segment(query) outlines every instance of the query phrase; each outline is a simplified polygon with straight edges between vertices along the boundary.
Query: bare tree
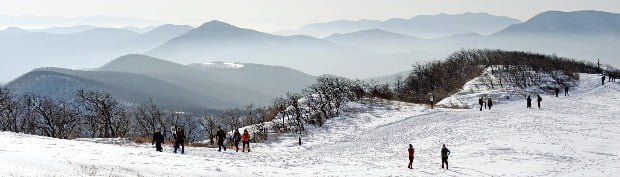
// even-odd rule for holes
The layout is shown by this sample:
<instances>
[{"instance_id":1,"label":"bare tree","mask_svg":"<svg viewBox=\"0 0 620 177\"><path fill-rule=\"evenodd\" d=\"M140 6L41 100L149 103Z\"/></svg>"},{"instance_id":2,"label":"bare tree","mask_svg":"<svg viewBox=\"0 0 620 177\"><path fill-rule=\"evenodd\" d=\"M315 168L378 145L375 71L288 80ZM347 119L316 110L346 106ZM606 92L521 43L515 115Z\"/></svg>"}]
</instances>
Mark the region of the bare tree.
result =
<instances>
[{"instance_id":1,"label":"bare tree","mask_svg":"<svg viewBox=\"0 0 620 177\"><path fill-rule=\"evenodd\" d=\"M128 132L121 132L126 131L125 127L127 127L129 123L127 114L116 100L108 93L93 91L86 91L83 89L79 89L77 93L77 100L87 112L88 123L94 136L102 137L106 138L122 136Z\"/></svg>"},{"instance_id":2,"label":"bare tree","mask_svg":"<svg viewBox=\"0 0 620 177\"><path fill-rule=\"evenodd\" d=\"M133 120L135 121L135 125L136 129L141 136L148 136L152 134L158 128L166 128L163 118L164 117L163 113L158 106L154 103L152 99L149 99L148 102L143 103L138 106L133 113Z\"/></svg>"},{"instance_id":3,"label":"bare tree","mask_svg":"<svg viewBox=\"0 0 620 177\"><path fill-rule=\"evenodd\" d=\"M231 131L240 127L240 118L241 118L243 114L242 111L236 108L232 108L234 109L229 109L224 111L221 115L221 117L223 118L223 122Z\"/></svg>"},{"instance_id":4,"label":"bare tree","mask_svg":"<svg viewBox=\"0 0 620 177\"><path fill-rule=\"evenodd\" d=\"M69 138L73 137L78 136L79 132L79 124L80 114L76 106L72 104L62 101L56 101L52 99L43 97L44 98L37 98L34 103L34 109L37 114L36 125L41 134L46 136L58 138Z\"/></svg>"},{"instance_id":5,"label":"bare tree","mask_svg":"<svg viewBox=\"0 0 620 177\"><path fill-rule=\"evenodd\" d=\"M287 127L286 124L285 119L287 116L287 112L286 110L288 106L287 101L287 99L281 97L277 97L279 98L276 98L273 104L272 108L276 110L277 112L276 116L279 115L281 116L281 122L282 120L281 126L282 124L282 130L287 131Z\"/></svg>"},{"instance_id":6,"label":"bare tree","mask_svg":"<svg viewBox=\"0 0 620 177\"><path fill-rule=\"evenodd\" d=\"M299 131L303 131L304 129L303 123L302 120L302 115L304 111L300 104L299 105L299 100L302 98L300 94L296 93L289 93L291 92L287 93L288 103L291 106L297 130Z\"/></svg>"},{"instance_id":7,"label":"bare tree","mask_svg":"<svg viewBox=\"0 0 620 177\"><path fill-rule=\"evenodd\" d=\"M19 124L21 131L28 134L34 134L36 130L36 112L34 108L36 99L37 97L33 94L24 94L21 96L20 103L20 107L22 110L21 118Z\"/></svg>"},{"instance_id":8,"label":"bare tree","mask_svg":"<svg viewBox=\"0 0 620 177\"><path fill-rule=\"evenodd\" d=\"M207 136L209 139L210 144L214 144L214 140L217 127L214 116L206 115L199 119L200 122L199 123L204 127L204 131L205 131Z\"/></svg>"},{"instance_id":9,"label":"bare tree","mask_svg":"<svg viewBox=\"0 0 620 177\"><path fill-rule=\"evenodd\" d=\"M202 127L199 119L193 116L188 113L182 112L174 112L170 114L170 118L172 119L174 123L173 124L179 127L183 128L184 131L188 142L192 142L197 140L201 137L203 129Z\"/></svg>"},{"instance_id":10,"label":"bare tree","mask_svg":"<svg viewBox=\"0 0 620 177\"><path fill-rule=\"evenodd\" d=\"M255 124L256 115L254 114L257 112L254 112L255 107L253 103L252 103L245 106L245 110L246 114L245 119L246 120L244 124L247 125L251 125Z\"/></svg>"},{"instance_id":11,"label":"bare tree","mask_svg":"<svg viewBox=\"0 0 620 177\"><path fill-rule=\"evenodd\" d=\"M0 130L5 131L19 131L18 119L22 111L18 101L12 93L8 89L4 88L0 88Z\"/></svg>"}]
</instances>

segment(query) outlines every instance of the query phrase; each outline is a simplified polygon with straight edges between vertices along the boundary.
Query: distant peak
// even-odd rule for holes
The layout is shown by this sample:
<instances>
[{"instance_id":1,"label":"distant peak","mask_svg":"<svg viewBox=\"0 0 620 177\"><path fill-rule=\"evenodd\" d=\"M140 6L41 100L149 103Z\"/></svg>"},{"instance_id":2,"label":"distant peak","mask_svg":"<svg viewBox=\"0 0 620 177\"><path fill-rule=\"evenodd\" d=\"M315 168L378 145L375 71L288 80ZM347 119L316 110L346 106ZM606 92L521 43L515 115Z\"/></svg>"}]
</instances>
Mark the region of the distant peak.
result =
<instances>
[{"instance_id":1,"label":"distant peak","mask_svg":"<svg viewBox=\"0 0 620 177\"><path fill-rule=\"evenodd\" d=\"M181 25L169 24L166 24L159 26L149 31L150 32L164 31L180 29L189 30L193 29L193 27L188 25Z\"/></svg>"},{"instance_id":2,"label":"distant peak","mask_svg":"<svg viewBox=\"0 0 620 177\"><path fill-rule=\"evenodd\" d=\"M207 22L198 27L199 29L206 28L237 28L237 27L227 23L220 21L216 20L212 20L212 21Z\"/></svg>"}]
</instances>

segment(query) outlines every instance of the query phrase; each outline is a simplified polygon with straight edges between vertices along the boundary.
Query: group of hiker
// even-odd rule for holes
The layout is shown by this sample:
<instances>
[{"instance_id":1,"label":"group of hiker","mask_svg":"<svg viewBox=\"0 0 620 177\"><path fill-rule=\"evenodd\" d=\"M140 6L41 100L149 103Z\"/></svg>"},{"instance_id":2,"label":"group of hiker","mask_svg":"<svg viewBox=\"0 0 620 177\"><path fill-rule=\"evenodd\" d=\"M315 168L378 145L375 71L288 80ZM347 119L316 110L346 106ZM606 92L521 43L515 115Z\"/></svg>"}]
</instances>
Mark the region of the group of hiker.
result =
<instances>
[{"instance_id":1,"label":"group of hiker","mask_svg":"<svg viewBox=\"0 0 620 177\"><path fill-rule=\"evenodd\" d=\"M615 82L616 77L613 77L610 73L608 77L604 75L602 75L601 80L601 84L604 85L605 83L606 78L608 78L608 82Z\"/></svg>"},{"instance_id":2,"label":"group of hiker","mask_svg":"<svg viewBox=\"0 0 620 177\"><path fill-rule=\"evenodd\" d=\"M480 111L484 110L483 109L483 108L491 110L492 105L493 107L493 102L491 98L486 98L482 97L479 99ZM532 106L532 100L531 95L528 95L526 99L527 103L527 108L531 108ZM537 99L536 100L538 104L538 108L541 108L542 97L539 95L537 95ZM566 86L564 88L565 93L564 91L565 96L569 96L569 88L570 87ZM554 90L557 98L558 96L559 98L560 89L561 88L557 87Z\"/></svg>"},{"instance_id":3,"label":"group of hiker","mask_svg":"<svg viewBox=\"0 0 620 177\"><path fill-rule=\"evenodd\" d=\"M181 154L184 154L184 143L186 138L184 129L180 127L175 127L172 132L173 132L173 136L174 140L172 142L174 149L173 153L177 153L179 148L180 150L181 148ZM157 128L154 134L153 135L152 141L152 145L154 144L156 148L156 151L161 152L163 152L163 148L162 145L164 142L164 136L162 133L160 128Z\"/></svg>"},{"instance_id":4,"label":"group of hiker","mask_svg":"<svg viewBox=\"0 0 620 177\"><path fill-rule=\"evenodd\" d=\"M493 102L491 98L488 98L480 97L479 102L481 112L483 110L483 108L488 109L490 110L493 105ZM604 85L605 83L606 78L608 78L608 82L615 82L615 77L610 76L612 75L607 76L603 74L601 78L601 84ZM527 108L531 108L532 106L532 100L531 95L528 95L526 99L527 103ZM553 89L557 98L559 96L561 90L559 86ZM570 96L569 91L569 86L567 85L568 86L564 86L564 95L566 96ZM538 94L537 97L538 108L541 108L542 97Z\"/></svg>"},{"instance_id":5,"label":"group of hiker","mask_svg":"<svg viewBox=\"0 0 620 177\"><path fill-rule=\"evenodd\" d=\"M528 95L527 99L526 97L527 103L527 108L531 108L532 106L532 100L530 95ZM537 101L539 110L541 107L542 97L539 95L537 95Z\"/></svg>"},{"instance_id":6,"label":"group of hiker","mask_svg":"<svg viewBox=\"0 0 620 177\"><path fill-rule=\"evenodd\" d=\"M484 97L482 97L479 99L480 111L484 110L483 109L483 105L484 106L486 110L487 109L491 110L492 105L493 107L493 102L491 98L484 99Z\"/></svg>"},{"instance_id":7,"label":"group of hiker","mask_svg":"<svg viewBox=\"0 0 620 177\"><path fill-rule=\"evenodd\" d=\"M569 96L569 87L567 86L565 86L564 89L565 96ZM561 88L557 87L554 89L556 96L557 97L559 97L560 89Z\"/></svg>"},{"instance_id":8,"label":"group of hiker","mask_svg":"<svg viewBox=\"0 0 620 177\"><path fill-rule=\"evenodd\" d=\"M172 142L174 149L173 153L177 153L179 149L183 155L184 153L184 146L186 137L184 129L181 127L175 127L172 132L173 134L173 140ZM239 151L239 143L242 142L242 152L245 152L247 145L247 151L250 152L250 147L249 143L250 139L250 133L245 129L243 134L240 134L238 130L234 130L233 136L232 140L237 152ZM164 136L158 127L153 135L152 141L152 145L155 145L156 151L163 152L162 144L164 143ZM220 127L218 127L218 131L216 133L218 147L218 151L221 152L222 148L226 151L225 141L227 133Z\"/></svg>"},{"instance_id":9,"label":"group of hiker","mask_svg":"<svg viewBox=\"0 0 620 177\"><path fill-rule=\"evenodd\" d=\"M441 168L444 169L444 165L445 165L445 169L449 169L448 166L448 157L450 154L451 153L449 149L448 150L445 144L443 144L440 152L441 154ZM413 169L413 161L415 157L415 149L414 149L412 144L409 144L408 152L409 162L408 167L409 169Z\"/></svg>"},{"instance_id":10,"label":"group of hiker","mask_svg":"<svg viewBox=\"0 0 620 177\"><path fill-rule=\"evenodd\" d=\"M249 132L245 129L243 135L241 135L239 131L235 129L233 135L233 143L237 153L239 150L239 143L242 142L242 152L246 152L245 151L247 145L247 151L250 152L250 148L249 144L250 136ZM226 151L226 146L224 145L224 141L226 137L226 133L220 128L217 129L219 129L217 133L218 141L218 147L219 147L218 151L222 151L221 150L223 146L224 151Z\"/></svg>"}]
</instances>

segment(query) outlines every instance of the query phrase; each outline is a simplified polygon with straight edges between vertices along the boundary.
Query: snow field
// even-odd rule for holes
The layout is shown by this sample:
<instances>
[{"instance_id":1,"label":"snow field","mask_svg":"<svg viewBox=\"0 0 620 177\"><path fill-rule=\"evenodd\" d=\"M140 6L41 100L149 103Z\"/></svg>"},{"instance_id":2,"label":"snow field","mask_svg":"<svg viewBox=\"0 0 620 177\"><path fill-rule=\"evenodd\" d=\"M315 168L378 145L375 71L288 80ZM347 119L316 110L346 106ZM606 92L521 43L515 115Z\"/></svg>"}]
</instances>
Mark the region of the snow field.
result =
<instances>
[{"instance_id":1,"label":"snow field","mask_svg":"<svg viewBox=\"0 0 620 177\"><path fill-rule=\"evenodd\" d=\"M186 148L187 155L171 154L170 145L166 145L163 153L155 152L151 145L94 143L89 141L63 140L5 132L0 133L0 176L614 176L620 173L620 116L620 85L613 82L600 87L600 76L582 74L577 88L572 89L570 97L543 95L542 109L527 109L523 100L505 101L495 105L492 110L479 111L475 109L429 109L425 106L391 101L379 104L377 100L349 104L345 113L341 116L327 121L324 127L307 127L308 133L303 136L303 146L297 146L297 134L283 134L266 143L252 144L252 153L221 152L208 148ZM440 169L440 152L441 144L446 144L452 153L449 160L450 170ZM413 170L407 169L407 144L413 144L417 151Z\"/></svg>"}]
</instances>

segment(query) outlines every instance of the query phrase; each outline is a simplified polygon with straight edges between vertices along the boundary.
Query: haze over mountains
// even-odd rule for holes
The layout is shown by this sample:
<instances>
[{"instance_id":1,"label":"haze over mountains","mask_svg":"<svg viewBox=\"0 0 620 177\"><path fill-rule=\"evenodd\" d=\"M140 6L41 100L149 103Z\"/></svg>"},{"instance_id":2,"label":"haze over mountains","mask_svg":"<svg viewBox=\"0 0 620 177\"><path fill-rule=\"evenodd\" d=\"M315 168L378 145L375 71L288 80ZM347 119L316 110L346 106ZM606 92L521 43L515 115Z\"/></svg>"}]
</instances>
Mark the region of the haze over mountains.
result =
<instances>
[{"instance_id":1,"label":"haze over mountains","mask_svg":"<svg viewBox=\"0 0 620 177\"><path fill-rule=\"evenodd\" d=\"M468 33L491 34L503 29L510 25L520 23L519 20L503 16L496 16L485 13L443 14L435 15L421 15L413 17L409 19L393 18L383 21L373 20L345 21L347 20L310 24L295 30L285 30L278 33L290 35L295 34L302 34L320 37L325 37L337 33L349 33L359 31L374 29L379 29L391 32L420 37L429 39L463 33Z\"/></svg>"},{"instance_id":2,"label":"haze over mountains","mask_svg":"<svg viewBox=\"0 0 620 177\"><path fill-rule=\"evenodd\" d=\"M158 87L163 89L149 89L153 92L140 95L159 95L153 99L179 98L176 105L225 107L250 103L264 103L288 90L301 88L315 77L324 74L333 74L353 78L369 78L381 76L390 80L392 74L409 70L412 64L442 58L461 48L485 48L532 51L593 61L600 58L602 63L620 67L620 61L616 59L619 53L616 46L620 46L620 14L597 11L583 11L569 12L549 11L537 15L522 23L513 19L481 13L470 13L454 15L441 14L432 16L420 16L409 19L342 21L308 25L308 29L325 29L339 32L320 38L304 35L277 35L239 27L220 21L207 22L196 28L185 25L163 25L142 33L136 31L148 29L104 28L88 26L77 26L73 28L50 28L39 31L10 28L0 31L0 58L3 64L0 73L0 82L30 91L62 97L79 86L99 87L118 90L118 94L140 96L133 93L141 89ZM211 66L240 66L223 63L199 64L214 61L243 63L241 68L217 67ZM42 67L12 82L8 82L33 69ZM144 80L144 88L134 84L133 80ZM200 95L190 99L186 93ZM164 90L179 90L166 95ZM197 102L205 99L215 100L213 102ZM125 80L110 78L126 76ZM70 82L58 78L72 78ZM429 36L443 36L430 39ZM126 55L140 53L145 55ZM86 70L74 69L99 68ZM257 65L245 63L265 64Z\"/></svg>"},{"instance_id":3,"label":"haze over mountains","mask_svg":"<svg viewBox=\"0 0 620 177\"><path fill-rule=\"evenodd\" d=\"M370 77L377 73L390 73L398 63L404 61L395 56L377 54L365 49L340 45L321 39L308 36L286 36L274 35L253 30L241 28L219 21L211 21L167 42L145 54L184 63L194 63L209 60L237 62L259 63L273 65L280 65L298 69L313 75L330 74L342 75L352 77Z\"/></svg>"},{"instance_id":4,"label":"haze over mountains","mask_svg":"<svg viewBox=\"0 0 620 177\"><path fill-rule=\"evenodd\" d=\"M117 97L127 104L136 104L142 102L147 98L151 98L156 102L164 104L162 106L180 109L188 109L205 107L210 108L222 108L237 107L252 103L260 105L268 104L276 97L284 94L288 91L296 91L305 87L314 81L315 77L289 68L256 64L236 63L234 67L219 67L208 64L201 64L183 65L143 55L132 54L118 58L103 66L91 71L74 70L59 68L41 68L26 74L6 85L20 93L32 93L49 96L53 98L70 99L74 97L76 90L80 88L104 90ZM218 63L224 66L232 63Z\"/></svg>"},{"instance_id":5,"label":"haze over mountains","mask_svg":"<svg viewBox=\"0 0 620 177\"><path fill-rule=\"evenodd\" d=\"M88 68L98 67L114 58L131 53L136 53L143 52L161 44L168 40L192 29L192 27L185 25L164 25L145 33L141 34L126 29L106 28L96 28L80 32L65 34L58 34L39 32L32 32L17 28L10 28L0 31L0 57L5 65L0 72L0 80L6 82L19 76L35 68L42 67Z\"/></svg>"},{"instance_id":6,"label":"haze over mountains","mask_svg":"<svg viewBox=\"0 0 620 177\"><path fill-rule=\"evenodd\" d=\"M56 26L60 27L81 26L150 26L161 23L159 21L140 18L132 17L120 17L101 15L96 16L76 17L52 16L47 16L25 15L14 16L0 15L0 23L4 26L20 26L30 28L40 28L44 26Z\"/></svg>"},{"instance_id":7,"label":"haze over mountains","mask_svg":"<svg viewBox=\"0 0 620 177\"><path fill-rule=\"evenodd\" d=\"M620 35L620 14L597 11L580 11L572 12L548 11L537 15L524 23L512 25L496 34L497 35L520 35L549 35L553 34L560 35L592 35L596 36L601 35Z\"/></svg>"}]
</instances>

